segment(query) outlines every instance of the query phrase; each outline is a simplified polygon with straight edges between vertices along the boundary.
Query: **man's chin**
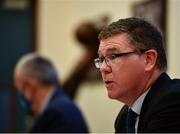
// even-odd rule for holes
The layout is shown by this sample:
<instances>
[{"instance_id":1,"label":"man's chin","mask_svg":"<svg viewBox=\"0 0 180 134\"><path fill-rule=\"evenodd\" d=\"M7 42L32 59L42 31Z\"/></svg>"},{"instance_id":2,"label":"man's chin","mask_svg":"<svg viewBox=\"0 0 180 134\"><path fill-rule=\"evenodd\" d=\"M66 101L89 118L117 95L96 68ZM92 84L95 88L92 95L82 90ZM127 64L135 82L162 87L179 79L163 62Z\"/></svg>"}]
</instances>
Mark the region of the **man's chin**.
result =
<instances>
[{"instance_id":1,"label":"man's chin","mask_svg":"<svg viewBox=\"0 0 180 134\"><path fill-rule=\"evenodd\" d=\"M111 93L108 92L108 97L111 99L116 99L116 96Z\"/></svg>"}]
</instances>

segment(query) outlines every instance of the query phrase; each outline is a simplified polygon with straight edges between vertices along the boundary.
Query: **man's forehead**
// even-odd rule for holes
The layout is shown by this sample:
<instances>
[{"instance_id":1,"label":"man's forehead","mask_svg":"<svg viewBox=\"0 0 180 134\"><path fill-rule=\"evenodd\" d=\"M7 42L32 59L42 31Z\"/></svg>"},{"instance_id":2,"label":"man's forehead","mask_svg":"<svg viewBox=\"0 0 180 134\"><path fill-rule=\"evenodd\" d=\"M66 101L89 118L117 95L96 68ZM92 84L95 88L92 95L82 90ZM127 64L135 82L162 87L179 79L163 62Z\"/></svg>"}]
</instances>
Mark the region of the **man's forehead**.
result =
<instances>
[{"instance_id":1,"label":"man's forehead","mask_svg":"<svg viewBox=\"0 0 180 134\"><path fill-rule=\"evenodd\" d=\"M117 49L121 47L121 45L119 44L114 42L111 42L107 43L102 43L100 44L98 52L103 51L115 51L120 49Z\"/></svg>"},{"instance_id":2,"label":"man's forehead","mask_svg":"<svg viewBox=\"0 0 180 134\"><path fill-rule=\"evenodd\" d=\"M99 48L100 47L105 47L110 45L114 46L113 45L117 46L115 45L121 45L122 43L115 41L101 41L100 44Z\"/></svg>"},{"instance_id":3,"label":"man's forehead","mask_svg":"<svg viewBox=\"0 0 180 134\"><path fill-rule=\"evenodd\" d=\"M122 43L114 42L110 42L106 43L108 42L104 43L106 42L101 42L98 50L98 53L103 52L110 52L119 51L129 48L133 48L133 46L126 42Z\"/></svg>"},{"instance_id":4,"label":"man's forehead","mask_svg":"<svg viewBox=\"0 0 180 134\"><path fill-rule=\"evenodd\" d=\"M120 35L116 35L100 41L100 43L98 53L105 51L114 51L119 50L123 49L122 50L133 46L129 45L131 44L128 38L130 36L127 34L118 34Z\"/></svg>"}]
</instances>

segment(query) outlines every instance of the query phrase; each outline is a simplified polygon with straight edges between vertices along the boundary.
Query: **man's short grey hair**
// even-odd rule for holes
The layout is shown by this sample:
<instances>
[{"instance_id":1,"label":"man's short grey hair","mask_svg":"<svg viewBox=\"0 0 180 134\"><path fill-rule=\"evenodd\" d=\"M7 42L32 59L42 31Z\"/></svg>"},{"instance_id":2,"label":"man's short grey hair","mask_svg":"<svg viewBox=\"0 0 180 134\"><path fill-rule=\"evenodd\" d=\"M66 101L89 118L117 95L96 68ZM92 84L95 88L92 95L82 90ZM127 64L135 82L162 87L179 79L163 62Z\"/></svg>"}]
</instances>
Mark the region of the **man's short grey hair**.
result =
<instances>
[{"instance_id":1,"label":"man's short grey hair","mask_svg":"<svg viewBox=\"0 0 180 134\"><path fill-rule=\"evenodd\" d=\"M54 66L51 62L51 61L44 57L39 54L35 53L30 53L21 57L17 63L15 67L15 71L14 72L15 74L19 74L21 76L29 76L35 79L40 82L40 83L44 85L53 84L58 84L59 82L58 74Z\"/></svg>"}]
</instances>

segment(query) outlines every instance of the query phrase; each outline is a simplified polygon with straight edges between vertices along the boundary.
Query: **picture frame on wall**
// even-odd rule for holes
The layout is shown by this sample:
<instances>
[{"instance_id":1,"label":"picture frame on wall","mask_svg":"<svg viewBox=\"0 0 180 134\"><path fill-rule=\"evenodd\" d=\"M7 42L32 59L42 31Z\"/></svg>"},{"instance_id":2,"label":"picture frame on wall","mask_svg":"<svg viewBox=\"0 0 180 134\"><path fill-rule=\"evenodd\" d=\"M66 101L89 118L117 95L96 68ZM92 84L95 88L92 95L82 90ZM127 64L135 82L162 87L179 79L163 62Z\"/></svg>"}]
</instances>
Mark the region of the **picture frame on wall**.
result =
<instances>
[{"instance_id":1,"label":"picture frame on wall","mask_svg":"<svg viewBox=\"0 0 180 134\"><path fill-rule=\"evenodd\" d=\"M167 0L148 0L138 3L136 3L132 8L133 16L143 18L151 22L152 23L161 30L164 36L166 36L166 4Z\"/></svg>"}]
</instances>

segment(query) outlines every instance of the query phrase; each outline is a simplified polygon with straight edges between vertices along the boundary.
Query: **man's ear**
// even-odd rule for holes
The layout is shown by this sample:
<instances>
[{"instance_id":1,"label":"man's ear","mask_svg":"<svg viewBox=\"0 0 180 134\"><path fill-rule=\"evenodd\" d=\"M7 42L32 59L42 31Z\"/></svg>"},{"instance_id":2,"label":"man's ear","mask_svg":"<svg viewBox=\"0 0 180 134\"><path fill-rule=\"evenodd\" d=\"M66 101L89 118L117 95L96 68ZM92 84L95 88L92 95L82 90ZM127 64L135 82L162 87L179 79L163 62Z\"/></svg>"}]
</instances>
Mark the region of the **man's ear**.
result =
<instances>
[{"instance_id":1,"label":"man's ear","mask_svg":"<svg viewBox=\"0 0 180 134\"><path fill-rule=\"evenodd\" d=\"M151 71L156 65L157 57L158 55L156 50L152 49L151 49L149 50L148 50L144 52L145 64L145 71Z\"/></svg>"}]
</instances>

